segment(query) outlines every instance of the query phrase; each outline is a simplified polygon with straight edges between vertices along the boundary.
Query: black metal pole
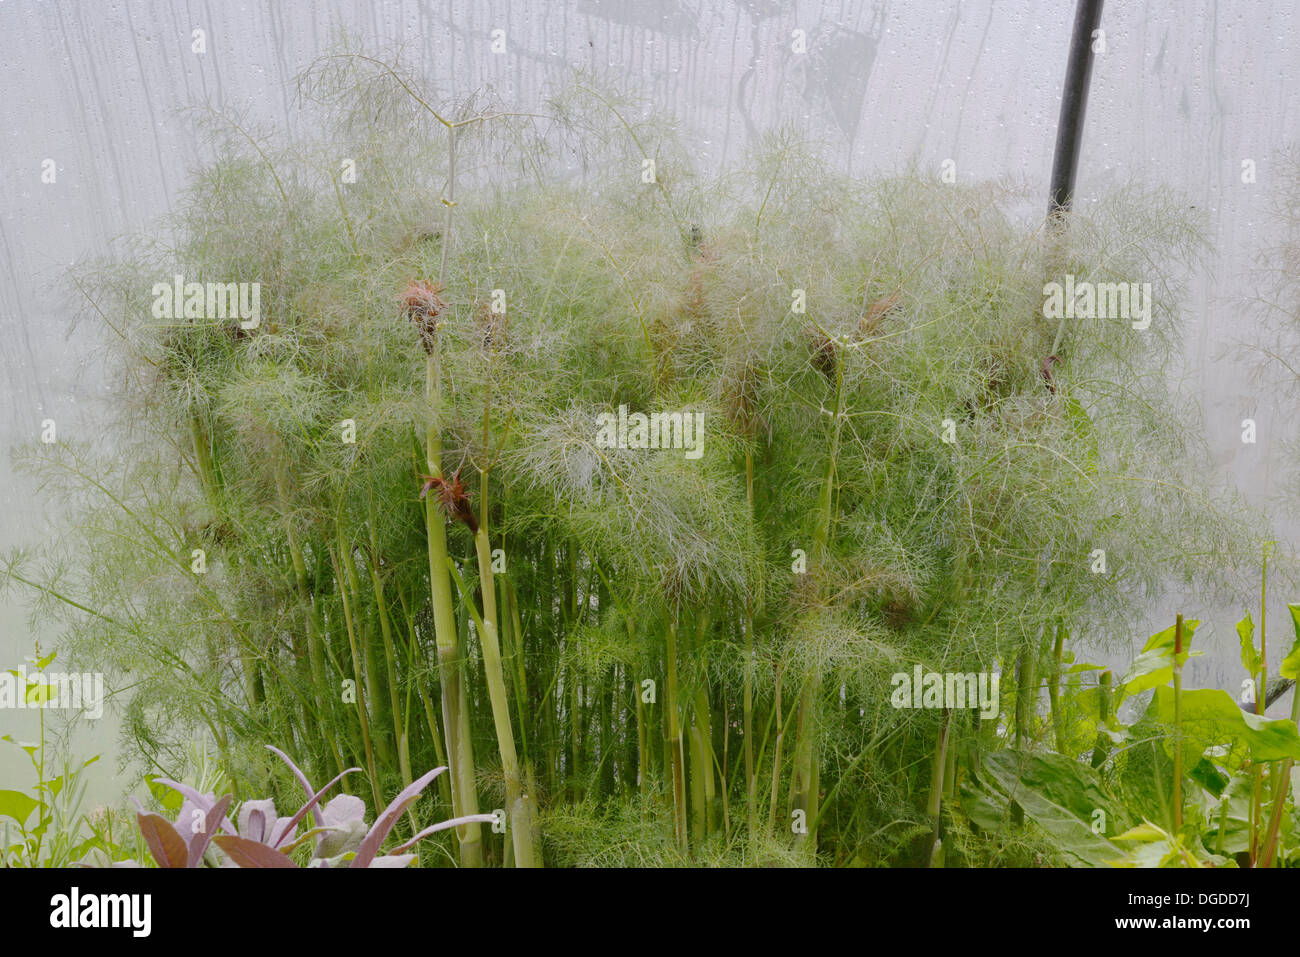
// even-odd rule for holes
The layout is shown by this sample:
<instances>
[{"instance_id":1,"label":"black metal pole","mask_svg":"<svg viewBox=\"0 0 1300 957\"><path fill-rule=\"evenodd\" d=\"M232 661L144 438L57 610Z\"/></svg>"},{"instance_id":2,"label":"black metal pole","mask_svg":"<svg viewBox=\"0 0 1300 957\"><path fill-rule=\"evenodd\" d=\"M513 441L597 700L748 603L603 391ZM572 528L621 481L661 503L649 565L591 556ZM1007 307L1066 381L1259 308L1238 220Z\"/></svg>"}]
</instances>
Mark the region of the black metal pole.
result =
<instances>
[{"instance_id":1,"label":"black metal pole","mask_svg":"<svg viewBox=\"0 0 1300 957\"><path fill-rule=\"evenodd\" d=\"M1104 0L1078 0L1059 118L1050 188L1049 217L1068 210L1071 204L1082 136L1082 125L1085 112L1093 60L1092 35L1099 25Z\"/></svg>"}]
</instances>

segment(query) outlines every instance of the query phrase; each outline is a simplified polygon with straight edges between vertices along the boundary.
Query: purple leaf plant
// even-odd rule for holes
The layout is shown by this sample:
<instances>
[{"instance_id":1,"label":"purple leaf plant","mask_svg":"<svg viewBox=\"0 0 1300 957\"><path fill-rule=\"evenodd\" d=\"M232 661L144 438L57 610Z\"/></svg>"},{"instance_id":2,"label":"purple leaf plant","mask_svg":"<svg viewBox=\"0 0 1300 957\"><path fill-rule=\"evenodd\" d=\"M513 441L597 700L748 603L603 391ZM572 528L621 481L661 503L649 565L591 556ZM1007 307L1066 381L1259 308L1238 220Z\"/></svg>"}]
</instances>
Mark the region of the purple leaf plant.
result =
<instances>
[{"instance_id":1,"label":"purple leaf plant","mask_svg":"<svg viewBox=\"0 0 1300 957\"><path fill-rule=\"evenodd\" d=\"M493 822L492 814L469 815L444 821L424 829L386 856L378 854L381 846L399 818L446 767L434 768L402 790L369 828L364 824L365 806L361 798L341 793L322 806L321 797L346 775L361 770L353 767L341 773L319 790L314 790L304 774L283 751L267 746L290 767L308 798L292 817L279 817L272 800L246 800L239 808L236 827L226 816L233 796L214 797L167 778L154 779L180 793L184 798L176 823L141 809L136 818L145 841L159 868L193 868L203 866L206 858L219 866L297 868L289 852L314 836L316 844L308 867L406 867L417 855L402 853L433 833L472 822ZM300 835L297 827L311 813L313 825Z\"/></svg>"}]
</instances>

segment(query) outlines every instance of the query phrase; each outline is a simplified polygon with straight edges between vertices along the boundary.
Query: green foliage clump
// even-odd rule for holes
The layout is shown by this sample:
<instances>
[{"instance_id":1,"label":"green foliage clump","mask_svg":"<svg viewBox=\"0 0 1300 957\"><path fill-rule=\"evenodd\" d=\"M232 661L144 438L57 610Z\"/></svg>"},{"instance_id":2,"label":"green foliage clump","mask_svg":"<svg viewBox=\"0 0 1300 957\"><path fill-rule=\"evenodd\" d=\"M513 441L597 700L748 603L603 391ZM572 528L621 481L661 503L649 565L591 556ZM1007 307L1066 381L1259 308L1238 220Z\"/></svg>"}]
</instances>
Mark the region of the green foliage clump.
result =
<instances>
[{"instance_id":1,"label":"green foliage clump","mask_svg":"<svg viewBox=\"0 0 1300 957\"><path fill-rule=\"evenodd\" d=\"M484 799L508 801L511 770L492 693L493 655L482 640L487 605L472 523L455 518L453 474L494 553L492 581L514 743L548 857L569 864L787 863L925 863L926 795L942 713L891 706L890 675L913 670L1004 673L1048 659L1058 626L1093 644L1126 643L1125 615L1167 578L1230 568L1249 537L1232 506L1210 504L1185 399L1164 374L1177 339L1177 274L1195 253L1191 229L1162 198L1121 190L1051 238L1016 214L1024 192L1005 185L949 186L912 174L865 182L840 175L789 134L765 140L743 167L709 179L692 170L672 131L584 77L538 114L512 115L483 102L433 107L401 69L346 50L312 65L301 87L323 109L319 139L290 145L221 117L218 158L198 175L174 224L77 281L110 342L120 416L105 447L45 449L37 462L85 505L70 561L46 568L47 596L76 596L68 638L77 654L130 684L127 727L140 759L170 769L195 731L212 737L239 790L263 785L265 741L299 754L313 781L363 765L375 800L409 782L410 768L465 762ZM1095 282L1152 282L1154 318L1144 331L1124 319L1044 320L1043 284L1067 273ZM473 756L452 747L435 584L442 577L421 497L445 494L460 678ZM235 318L155 316L151 288L178 273L189 281L260 282L260 326L244 330ZM602 447L596 422L617 410L702 415L704 453ZM953 826L952 859L978 864L1052 859L1050 847ZM955 779L1007 731L1001 720L951 719ZM490 857L513 853L488 834Z\"/></svg>"}]
</instances>

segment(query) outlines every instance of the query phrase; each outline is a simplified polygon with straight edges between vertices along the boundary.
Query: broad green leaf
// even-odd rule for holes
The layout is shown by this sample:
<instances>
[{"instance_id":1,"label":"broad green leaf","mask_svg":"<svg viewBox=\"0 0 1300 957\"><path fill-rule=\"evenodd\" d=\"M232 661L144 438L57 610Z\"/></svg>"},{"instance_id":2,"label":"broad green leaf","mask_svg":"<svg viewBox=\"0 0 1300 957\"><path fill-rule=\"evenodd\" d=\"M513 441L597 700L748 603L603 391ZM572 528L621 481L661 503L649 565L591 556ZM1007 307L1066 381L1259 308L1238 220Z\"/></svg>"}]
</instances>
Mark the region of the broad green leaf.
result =
<instances>
[{"instance_id":1,"label":"broad green leaf","mask_svg":"<svg viewBox=\"0 0 1300 957\"><path fill-rule=\"evenodd\" d=\"M1294 680L1300 680L1300 641L1297 641L1289 653L1281 662L1279 668L1279 672L1282 677Z\"/></svg>"},{"instance_id":2,"label":"broad green leaf","mask_svg":"<svg viewBox=\"0 0 1300 957\"><path fill-rule=\"evenodd\" d=\"M1211 795L1217 799L1228 785L1230 779L1213 761L1206 757L1202 757L1188 772L1189 777L1196 781Z\"/></svg>"},{"instance_id":3,"label":"broad green leaf","mask_svg":"<svg viewBox=\"0 0 1300 957\"><path fill-rule=\"evenodd\" d=\"M1172 851L1171 843L1166 838L1159 841L1142 843L1133 856L1132 866L1140 868L1161 868L1166 866Z\"/></svg>"},{"instance_id":4,"label":"broad green leaf","mask_svg":"<svg viewBox=\"0 0 1300 957\"><path fill-rule=\"evenodd\" d=\"M11 817L20 825L24 825L34 809L39 806L39 802L26 794L15 790L0 790L0 815Z\"/></svg>"},{"instance_id":5,"label":"broad green leaf","mask_svg":"<svg viewBox=\"0 0 1300 957\"><path fill-rule=\"evenodd\" d=\"M1165 651L1172 655L1175 646L1176 630L1176 624L1151 636L1143 649L1143 653L1158 651ZM1190 647L1193 635L1201 621L1194 619L1185 619L1183 623L1183 649L1185 653Z\"/></svg>"},{"instance_id":6,"label":"broad green leaf","mask_svg":"<svg viewBox=\"0 0 1300 957\"><path fill-rule=\"evenodd\" d=\"M1011 749L986 754L981 770L1010 799L1019 803L1029 818L1050 835L1060 849L1093 866L1104 866L1121 857L1123 853L1109 841L1092 830L1093 813L1098 810L1105 812L1108 828L1122 824L1122 812L1101 784L1100 779L1092 769L1069 758L1055 753L1028 754Z\"/></svg>"},{"instance_id":7,"label":"broad green leaf","mask_svg":"<svg viewBox=\"0 0 1300 957\"><path fill-rule=\"evenodd\" d=\"M1261 669L1262 662L1258 651L1253 643L1253 634L1254 626L1251 616L1248 612L1245 617L1237 623L1236 630L1240 639L1242 665L1251 677L1257 676Z\"/></svg>"},{"instance_id":8,"label":"broad green leaf","mask_svg":"<svg viewBox=\"0 0 1300 957\"><path fill-rule=\"evenodd\" d=\"M35 661L36 668L43 671L55 658L57 653L52 651L51 653Z\"/></svg>"},{"instance_id":9,"label":"broad green leaf","mask_svg":"<svg viewBox=\"0 0 1300 957\"><path fill-rule=\"evenodd\" d=\"M1123 695L1131 696L1168 683L1172 680L1174 660L1175 625L1152 636L1129 668L1122 679ZM1189 619L1183 622L1183 661L1192 656L1198 656L1202 653L1189 651L1193 634L1200 620Z\"/></svg>"},{"instance_id":10,"label":"broad green leaf","mask_svg":"<svg viewBox=\"0 0 1300 957\"><path fill-rule=\"evenodd\" d=\"M1250 807L1253 782L1250 774L1238 772L1226 783L1219 798L1202 802L1201 812L1206 826L1201 838L1205 847L1213 851L1220 850L1220 826L1223 830L1221 849L1224 854L1234 854L1248 848L1250 843Z\"/></svg>"},{"instance_id":11,"label":"broad green leaf","mask_svg":"<svg viewBox=\"0 0 1300 957\"><path fill-rule=\"evenodd\" d=\"M1167 839L1168 835L1161 829L1149 822L1144 822L1115 837L1114 840L1129 840L1147 842Z\"/></svg>"},{"instance_id":12,"label":"broad green leaf","mask_svg":"<svg viewBox=\"0 0 1300 957\"><path fill-rule=\"evenodd\" d=\"M1239 744L1249 749L1251 759L1258 763L1289 758L1300 759L1300 732L1295 723L1285 719L1272 719L1243 711L1227 692L1217 689L1192 689L1182 691L1182 721L1184 737L1184 754L1193 762L1211 746L1218 744ZM1174 694L1170 687L1158 687L1155 697L1159 718L1162 723L1172 726L1174 718ZM1165 744L1171 750L1173 742L1172 734Z\"/></svg>"},{"instance_id":13,"label":"broad green leaf","mask_svg":"<svg viewBox=\"0 0 1300 957\"><path fill-rule=\"evenodd\" d=\"M983 829L992 833L999 833L1006 825L1008 818L1008 807L1006 799L1002 795L963 783L962 787L961 808L969 819Z\"/></svg>"},{"instance_id":14,"label":"broad green leaf","mask_svg":"<svg viewBox=\"0 0 1300 957\"><path fill-rule=\"evenodd\" d=\"M1296 636L1296 640L1291 650L1281 663L1279 671L1283 677L1295 680L1300 679L1300 605L1289 603L1288 607L1290 611Z\"/></svg>"},{"instance_id":15,"label":"broad green leaf","mask_svg":"<svg viewBox=\"0 0 1300 957\"><path fill-rule=\"evenodd\" d=\"M1116 866L1130 868L1197 868L1223 865L1227 859L1205 851L1198 843L1194 846L1186 846L1174 836L1147 821L1125 834L1121 838L1138 842L1124 859L1113 862Z\"/></svg>"},{"instance_id":16,"label":"broad green leaf","mask_svg":"<svg viewBox=\"0 0 1300 957\"><path fill-rule=\"evenodd\" d=\"M152 779L146 779L146 783L152 795L164 809L173 812L178 812L183 804L184 796L178 792Z\"/></svg>"}]
</instances>

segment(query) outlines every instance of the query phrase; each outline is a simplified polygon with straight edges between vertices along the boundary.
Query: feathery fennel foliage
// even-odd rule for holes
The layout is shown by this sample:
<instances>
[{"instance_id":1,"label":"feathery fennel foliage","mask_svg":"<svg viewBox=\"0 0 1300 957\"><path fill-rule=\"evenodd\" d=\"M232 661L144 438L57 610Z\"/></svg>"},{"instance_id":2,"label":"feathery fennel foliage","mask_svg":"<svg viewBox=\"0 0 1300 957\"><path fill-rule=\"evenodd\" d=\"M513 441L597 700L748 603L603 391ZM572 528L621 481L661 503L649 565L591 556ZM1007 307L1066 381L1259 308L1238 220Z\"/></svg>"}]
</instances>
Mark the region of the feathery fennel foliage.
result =
<instances>
[{"instance_id":1,"label":"feathery fennel foliage","mask_svg":"<svg viewBox=\"0 0 1300 957\"><path fill-rule=\"evenodd\" d=\"M489 102L433 103L399 67L347 50L316 62L300 80L321 121L317 139L291 144L230 117L212 117L217 159L198 174L172 222L75 278L90 325L107 335L117 403L102 444L45 447L28 458L80 513L52 559L15 555L6 568L64 610L71 648L123 686L132 758L179 778L190 737L210 736L238 788L257 790L271 774L263 743L294 752L313 781L362 765L376 804L410 781L410 769L451 762L489 810L509 798L497 745L512 737L523 788L537 804L542 855L552 864L918 863L932 755L943 714L892 708L889 677L919 664L930 670L1002 672L1008 696L1017 660L1047 659L1058 624L1091 644L1128 644L1127 615L1171 577L1223 581L1251 538L1234 505L1209 493L1186 400L1166 376L1178 335L1178 277L1196 260L1195 226L1160 196L1120 190L1073 220L1058 271L1094 281L1151 281L1156 314L1146 331L1121 320L1044 320L1045 235L1014 212L1027 193L1010 185L949 186L912 174L865 182L838 175L791 134L770 136L744 165L712 179L695 172L672 128L585 77L533 114L508 113ZM493 711L476 539L465 521L445 522L451 571L434 568L422 503L427 432L441 441L441 481L457 473L494 553L492 580L509 714ZM150 288L177 273L192 281L261 282L261 327L244 331L231 319L155 319ZM703 414L705 454L600 447L597 414L629 410ZM435 637L431 576L451 575L462 702L473 758L451 749ZM1019 864L1052 851L1030 834L983 835L955 819L949 859ZM996 722L953 717L955 773L1007 731L1008 710ZM441 282L432 357L400 298L413 280ZM489 860L511 859L511 841L483 832ZM803 812L808 834L791 833L792 811ZM643 159L655 158L655 183L642 182Z\"/></svg>"}]
</instances>

